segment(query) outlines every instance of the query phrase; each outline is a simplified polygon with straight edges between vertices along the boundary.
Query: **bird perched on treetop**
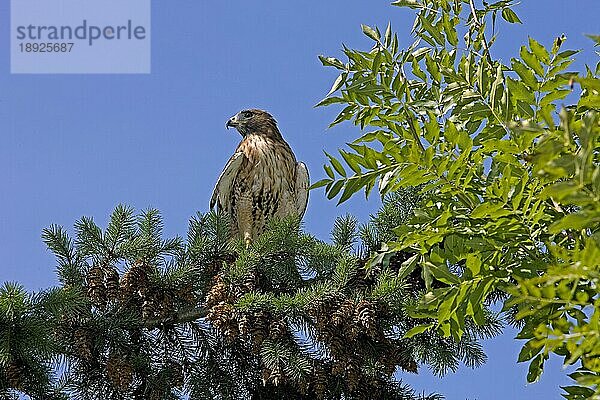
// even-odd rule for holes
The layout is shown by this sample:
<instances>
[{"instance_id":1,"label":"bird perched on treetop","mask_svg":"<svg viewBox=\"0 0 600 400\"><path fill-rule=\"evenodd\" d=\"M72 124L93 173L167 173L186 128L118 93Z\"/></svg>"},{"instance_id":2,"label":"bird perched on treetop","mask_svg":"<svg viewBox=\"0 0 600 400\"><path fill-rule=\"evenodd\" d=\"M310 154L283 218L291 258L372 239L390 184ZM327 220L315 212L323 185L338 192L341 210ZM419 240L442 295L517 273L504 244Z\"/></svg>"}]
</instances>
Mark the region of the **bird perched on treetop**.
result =
<instances>
[{"instance_id":1,"label":"bird perched on treetop","mask_svg":"<svg viewBox=\"0 0 600 400\"><path fill-rule=\"evenodd\" d=\"M308 171L304 163L296 161L295 155L280 133L275 119L266 111L255 109L242 110L227 121L226 128L233 127L242 135L242 139L221 173L214 189L210 202L211 209L216 205L218 209L228 214L232 222L231 237L241 237L248 244L264 231L267 221L274 217L281 218L293 214L302 218L306 209L308 199L309 177Z\"/></svg>"}]
</instances>

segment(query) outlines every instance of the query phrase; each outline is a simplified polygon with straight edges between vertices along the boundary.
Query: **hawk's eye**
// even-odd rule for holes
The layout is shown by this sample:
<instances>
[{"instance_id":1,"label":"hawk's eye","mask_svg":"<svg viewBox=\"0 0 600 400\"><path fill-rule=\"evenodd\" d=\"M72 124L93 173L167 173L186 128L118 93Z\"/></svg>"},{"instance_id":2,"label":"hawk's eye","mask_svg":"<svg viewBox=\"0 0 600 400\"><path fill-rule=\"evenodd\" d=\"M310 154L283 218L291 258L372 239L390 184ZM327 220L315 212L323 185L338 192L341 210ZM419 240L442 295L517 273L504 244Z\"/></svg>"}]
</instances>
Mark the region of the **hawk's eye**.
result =
<instances>
[{"instance_id":1,"label":"hawk's eye","mask_svg":"<svg viewBox=\"0 0 600 400\"><path fill-rule=\"evenodd\" d=\"M242 114L241 114L243 118L248 119L252 117L253 115L254 114L250 111L243 111Z\"/></svg>"}]
</instances>

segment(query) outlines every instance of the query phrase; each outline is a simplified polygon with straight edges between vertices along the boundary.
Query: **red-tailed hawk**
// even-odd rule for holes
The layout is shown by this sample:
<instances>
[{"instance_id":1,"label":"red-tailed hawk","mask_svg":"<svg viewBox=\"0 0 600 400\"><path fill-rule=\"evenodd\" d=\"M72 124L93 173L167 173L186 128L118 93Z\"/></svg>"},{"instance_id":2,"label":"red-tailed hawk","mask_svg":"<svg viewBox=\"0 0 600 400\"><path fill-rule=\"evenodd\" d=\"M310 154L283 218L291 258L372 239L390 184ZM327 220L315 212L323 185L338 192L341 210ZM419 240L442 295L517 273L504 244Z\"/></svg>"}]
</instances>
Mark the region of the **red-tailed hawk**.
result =
<instances>
[{"instance_id":1,"label":"red-tailed hawk","mask_svg":"<svg viewBox=\"0 0 600 400\"><path fill-rule=\"evenodd\" d=\"M256 109L242 110L227 121L226 128L235 127L243 138L222 172L215 186L210 202L211 209L216 205L218 209L228 214L232 223L231 232L233 237L242 237L247 245L263 231L268 220L274 217L280 218L293 214L302 217L306 209L308 198L309 174L305 164L297 161L290 147L284 140L273 117L267 112Z\"/></svg>"}]
</instances>

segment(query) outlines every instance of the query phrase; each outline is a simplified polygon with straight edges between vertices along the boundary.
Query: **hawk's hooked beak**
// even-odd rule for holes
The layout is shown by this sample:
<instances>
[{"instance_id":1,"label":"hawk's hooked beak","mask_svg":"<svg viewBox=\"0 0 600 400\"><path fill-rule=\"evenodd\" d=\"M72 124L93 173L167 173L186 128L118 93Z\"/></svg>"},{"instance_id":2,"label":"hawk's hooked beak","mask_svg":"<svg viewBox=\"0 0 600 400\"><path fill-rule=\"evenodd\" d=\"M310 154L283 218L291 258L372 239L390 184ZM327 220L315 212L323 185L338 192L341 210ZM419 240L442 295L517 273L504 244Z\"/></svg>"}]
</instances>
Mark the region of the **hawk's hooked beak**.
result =
<instances>
[{"instance_id":1,"label":"hawk's hooked beak","mask_svg":"<svg viewBox=\"0 0 600 400\"><path fill-rule=\"evenodd\" d=\"M228 120L226 124L226 128L229 129L230 127L234 127L234 128L238 126L237 114Z\"/></svg>"}]
</instances>

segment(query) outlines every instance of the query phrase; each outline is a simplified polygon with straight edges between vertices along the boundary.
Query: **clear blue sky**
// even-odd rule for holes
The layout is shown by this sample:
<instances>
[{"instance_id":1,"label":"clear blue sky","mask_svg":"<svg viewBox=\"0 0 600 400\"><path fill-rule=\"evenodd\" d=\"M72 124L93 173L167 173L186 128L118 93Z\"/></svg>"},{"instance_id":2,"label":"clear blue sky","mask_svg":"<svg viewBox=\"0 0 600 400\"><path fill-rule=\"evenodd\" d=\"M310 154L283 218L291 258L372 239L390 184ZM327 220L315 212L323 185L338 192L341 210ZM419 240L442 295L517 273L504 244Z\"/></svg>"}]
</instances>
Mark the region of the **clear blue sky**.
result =
<instances>
[{"instance_id":1,"label":"clear blue sky","mask_svg":"<svg viewBox=\"0 0 600 400\"><path fill-rule=\"evenodd\" d=\"M352 125L325 130L337 110L312 108L329 89L336 73L320 66L317 54L340 56L341 42L351 47L367 48L369 44L360 31L360 23L384 27L389 20L400 33L401 45L408 45L413 12L389 6L387 1L330 0L313 2L260 1L222 1L152 2L152 73L148 75L11 75L9 61L9 0L0 0L0 259L0 281L17 281L34 291L55 284L54 261L39 238L42 229L53 223L69 226L82 215L92 216L102 225L115 205L121 201L138 209L153 206L162 210L168 235L185 234L188 219L197 211L206 211L213 184L239 139L237 132L223 128L227 118L242 108L255 107L271 110L297 156L309 166L314 181L322 177L323 148L333 151L359 134ZM424 367L420 375L405 377L418 391L438 391L451 400L522 399L560 399L558 385L568 384L559 362L550 363L539 384L525 385L526 366L515 364L520 345L513 340L514 332L510 332L485 344L490 361L476 371L465 367L441 380L430 375ZM585 49L578 66L585 62L594 64L598 59L584 33L600 33L600 0L525 1L516 9L525 25L501 26L501 35L492 50L506 61L530 35L548 46L562 32L569 36L565 47ZM335 216L349 211L364 219L380 205L375 197L369 203L357 198L340 207L325 199L322 191L314 191L305 218L307 230L326 239Z\"/></svg>"}]
</instances>

